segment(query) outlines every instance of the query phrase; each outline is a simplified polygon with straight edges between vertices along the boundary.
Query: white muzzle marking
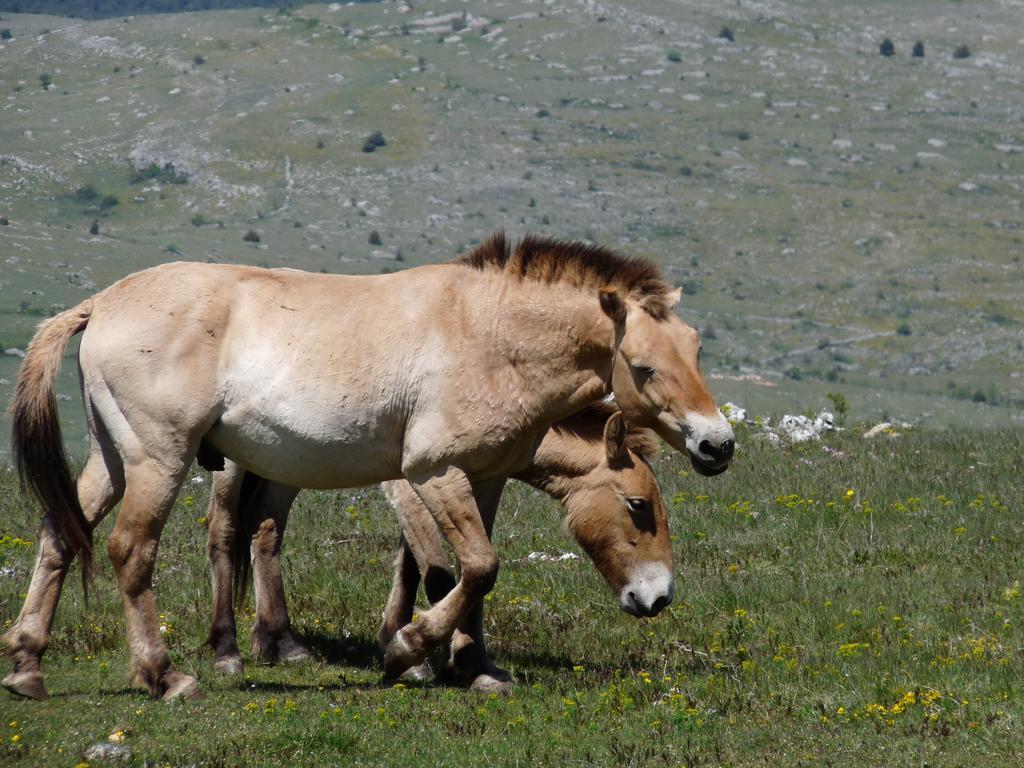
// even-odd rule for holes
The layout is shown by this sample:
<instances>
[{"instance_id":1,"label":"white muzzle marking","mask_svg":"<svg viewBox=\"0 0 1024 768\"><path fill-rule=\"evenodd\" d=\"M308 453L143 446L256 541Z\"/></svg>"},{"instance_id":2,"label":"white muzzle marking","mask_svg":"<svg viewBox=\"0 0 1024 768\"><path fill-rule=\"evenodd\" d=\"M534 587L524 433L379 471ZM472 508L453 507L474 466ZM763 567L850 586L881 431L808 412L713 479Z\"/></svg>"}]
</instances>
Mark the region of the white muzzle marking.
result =
<instances>
[{"instance_id":1,"label":"white muzzle marking","mask_svg":"<svg viewBox=\"0 0 1024 768\"><path fill-rule=\"evenodd\" d=\"M634 616L653 616L671 602L674 589L672 572L661 562L650 562L641 564L634 568L629 581L622 589L619 596L620 608Z\"/></svg>"}]
</instances>

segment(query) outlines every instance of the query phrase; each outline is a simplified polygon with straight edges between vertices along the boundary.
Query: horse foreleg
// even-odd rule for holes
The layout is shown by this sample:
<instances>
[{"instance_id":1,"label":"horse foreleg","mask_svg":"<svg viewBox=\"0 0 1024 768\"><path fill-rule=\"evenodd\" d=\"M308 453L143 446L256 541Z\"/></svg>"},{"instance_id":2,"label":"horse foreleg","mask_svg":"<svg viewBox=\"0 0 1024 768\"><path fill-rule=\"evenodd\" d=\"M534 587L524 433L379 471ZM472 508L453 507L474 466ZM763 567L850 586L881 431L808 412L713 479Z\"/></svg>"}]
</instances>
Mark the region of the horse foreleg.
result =
<instances>
[{"instance_id":1,"label":"horse foreleg","mask_svg":"<svg viewBox=\"0 0 1024 768\"><path fill-rule=\"evenodd\" d=\"M214 669L227 674L242 674L243 664L237 642L236 625L232 589L239 521L239 496L245 471L232 462L225 460L225 470L212 472L211 496L207 512L208 528L208 556L211 564L213 591L213 613L208 641L215 654Z\"/></svg>"},{"instance_id":2,"label":"horse foreleg","mask_svg":"<svg viewBox=\"0 0 1024 768\"><path fill-rule=\"evenodd\" d=\"M25 602L14 626L3 636L2 641L14 663L14 670L1 682L11 693L35 699L48 699L41 668L41 658L48 646L53 621L63 584L74 555L61 546L46 524L40 529L37 556ZM94 529L122 497L124 486L124 476L119 459L104 435L99 435L94 431L89 457L77 483L77 492L88 524Z\"/></svg>"},{"instance_id":3,"label":"horse foreleg","mask_svg":"<svg viewBox=\"0 0 1024 768\"><path fill-rule=\"evenodd\" d=\"M512 684L511 674L494 664L487 651L484 637L483 620L483 597L471 607L467 616L453 635L450 645L448 660L449 671L458 680L469 683L472 689L489 692L502 691ZM490 541L494 521L504 485L503 481L499 484L491 484L474 488L484 526Z\"/></svg>"},{"instance_id":4,"label":"horse foreleg","mask_svg":"<svg viewBox=\"0 0 1024 768\"><path fill-rule=\"evenodd\" d=\"M412 620L417 590L422 576L428 600L431 604L438 602L455 586L456 580L450 568L436 522L408 482L402 480L385 483L383 489L399 520L401 531L396 556L392 586L384 613L378 638L382 651L398 631Z\"/></svg>"},{"instance_id":5,"label":"horse foreleg","mask_svg":"<svg viewBox=\"0 0 1024 768\"><path fill-rule=\"evenodd\" d=\"M392 677L422 662L431 649L447 641L467 617L475 604L481 601L494 585L498 569L498 560L489 539L478 505L478 499L486 506L499 497L505 478L474 486L460 469L451 467L442 475L409 478L413 488L430 512L448 540L461 566L460 580L449 593L415 622L406 625L393 636L385 652L385 672Z\"/></svg>"}]
</instances>

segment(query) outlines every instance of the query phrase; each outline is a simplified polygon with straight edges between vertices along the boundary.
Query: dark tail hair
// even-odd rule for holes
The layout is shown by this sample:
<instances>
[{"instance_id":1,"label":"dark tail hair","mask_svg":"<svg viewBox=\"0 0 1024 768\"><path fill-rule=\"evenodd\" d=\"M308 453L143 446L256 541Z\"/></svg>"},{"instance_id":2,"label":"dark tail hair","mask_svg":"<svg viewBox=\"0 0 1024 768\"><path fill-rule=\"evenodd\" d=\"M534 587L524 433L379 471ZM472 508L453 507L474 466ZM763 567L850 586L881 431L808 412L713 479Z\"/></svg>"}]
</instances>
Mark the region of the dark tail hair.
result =
<instances>
[{"instance_id":1,"label":"dark tail hair","mask_svg":"<svg viewBox=\"0 0 1024 768\"><path fill-rule=\"evenodd\" d=\"M239 493L237 523L235 532L232 583L234 602L239 606L243 603L251 576L251 568L250 551L252 539L257 530L251 507L264 478L246 470Z\"/></svg>"},{"instance_id":2,"label":"dark tail hair","mask_svg":"<svg viewBox=\"0 0 1024 768\"><path fill-rule=\"evenodd\" d=\"M9 410L12 423L12 455L23 493L27 486L40 501L44 510L43 525L47 527L65 553L78 554L82 563L83 588L92 580L92 530L81 507L63 444L56 403L55 382L66 347L72 337L86 328L92 313L92 298L42 323L28 347L24 362L19 372Z\"/></svg>"}]
</instances>

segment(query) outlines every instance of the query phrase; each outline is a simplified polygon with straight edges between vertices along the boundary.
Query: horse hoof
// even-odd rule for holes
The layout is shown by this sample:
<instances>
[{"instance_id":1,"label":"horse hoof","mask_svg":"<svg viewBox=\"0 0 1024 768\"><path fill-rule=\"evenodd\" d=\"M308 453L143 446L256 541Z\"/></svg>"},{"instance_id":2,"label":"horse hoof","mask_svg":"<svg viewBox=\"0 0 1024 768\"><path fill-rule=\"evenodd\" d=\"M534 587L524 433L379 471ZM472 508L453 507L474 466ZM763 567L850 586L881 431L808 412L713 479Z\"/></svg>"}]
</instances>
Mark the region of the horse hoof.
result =
<instances>
[{"instance_id":1,"label":"horse hoof","mask_svg":"<svg viewBox=\"0 0 1024 768\"><path fill-rule=\"evenodd\" d=\"M391 679L397 678L407 670L420 664L424 661L426 654L416 652L405 639L402 632L398 632L390 641L385 652L384 661L385 677Z\"/></svg>"},{"instance_id":2,"label":"horse hoof","mask_svg":"<svg viewBox=\"0 0 1024 768\"><path fill-rule=\"evenodd\" d=\"M227 656L215 659L214 664L215 671L226 675L235 676L243 674L244 670L243 662L240 656Z\"/></svg>"},{"instance_id":3,"label":"horse hoof","mask_svg":"<svg viewBox=\"0 0 1024 768\"><path fill-rule=\"evenodd\" d=\"M49 695L44 686L42 673L38 671L25 671L21 672L12 672L3 679L2 684L8 691L15 695L36 700L47 700Z\"/></svg>"},{"instance_id":4,"label":"horse hoof","mask_svg":"<svg viewBox=\"0 0 1024 768\"><path fill-rule=\"evenodd\" d=\"M161 698L165 701L169 701L180 698L185 699L195 699L202 698L203 694L194 678L184 674L176 672L172 672L167 675L167 686Z\"/></svg>"},{"instance_id":5,"label":"horse hoof","mask_svg":"<svg viewBox=\"0 0 1024 768\"><path fill-rule=\"evenodd\" d=\"M279 652L278 661L286 663L294 663L307 661L312 658L308 650L294 639L282 641L279 645Z\"/></svg>"},{"instance_id":6,"label":"horse hoof","mask_svg":"<svg viewBox=\"0 0 1024 768\"><path fill-rule=\"evenodd\" d=\"M418 683L430 682L434 680L435 676L429 664L425 662L406 669L400 676L400 680Z\"/></svg>"},{"instance_id":7,"label":"horse hoof","mask_svg":"<svg viewBox=\"0 0 1024 768\"><path fill-rule=\"evenodd\" d=\"M501 674L496 676L489 673L483 673L476 676L470 686L470 690L485 693L505 693L511 690L514 686L513 680L504 671L498 670Z\"/></svg>"}]
</instances>

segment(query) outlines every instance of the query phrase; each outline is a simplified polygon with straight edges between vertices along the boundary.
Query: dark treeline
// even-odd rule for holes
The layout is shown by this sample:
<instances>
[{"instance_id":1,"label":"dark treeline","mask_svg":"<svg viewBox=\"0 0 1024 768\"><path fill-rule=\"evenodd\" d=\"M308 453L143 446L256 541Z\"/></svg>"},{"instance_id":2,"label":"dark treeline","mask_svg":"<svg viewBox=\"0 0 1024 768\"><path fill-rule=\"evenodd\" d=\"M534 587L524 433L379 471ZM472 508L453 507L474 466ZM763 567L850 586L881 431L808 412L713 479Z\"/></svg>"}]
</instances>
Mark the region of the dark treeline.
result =
<instances>
[{"instance_id":1,"label":"dark treeline","mask_svg":"<svg viewBox=\"0 0 1024 768\"><path fill-rule=\"evenodd\" d=\"M294 0L0 0L0 13L27 13L53 15L86 19L94 19L123 16L253 7L275 8L302 5ZM360 2L372 2L375 0L356 0Z\"/></svg>"}]
</instances>

